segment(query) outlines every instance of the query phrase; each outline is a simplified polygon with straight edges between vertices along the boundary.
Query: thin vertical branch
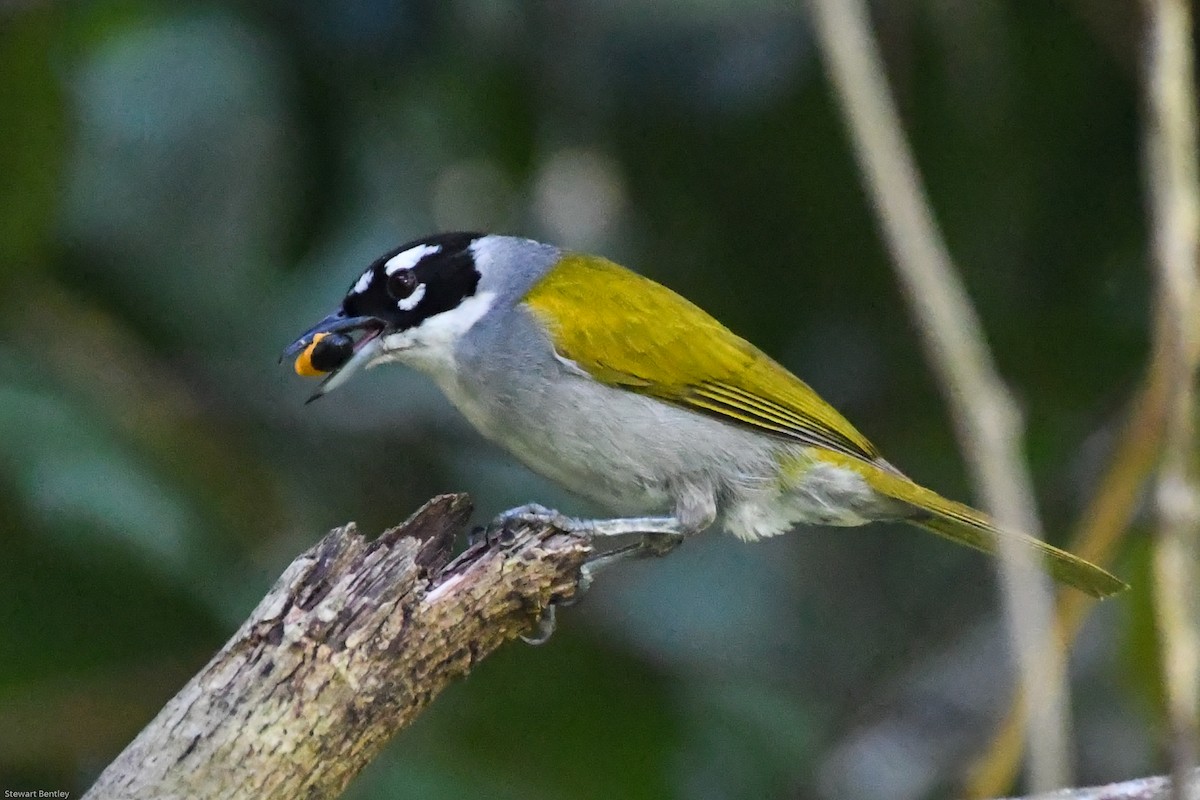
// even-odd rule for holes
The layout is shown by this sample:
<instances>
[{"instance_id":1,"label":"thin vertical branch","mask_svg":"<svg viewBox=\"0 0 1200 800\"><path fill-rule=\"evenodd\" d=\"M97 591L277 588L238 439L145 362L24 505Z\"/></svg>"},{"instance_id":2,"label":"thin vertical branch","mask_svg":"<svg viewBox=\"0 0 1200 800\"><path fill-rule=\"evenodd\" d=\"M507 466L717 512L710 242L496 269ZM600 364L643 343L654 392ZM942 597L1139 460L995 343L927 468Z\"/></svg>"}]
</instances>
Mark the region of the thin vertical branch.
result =
<instances>
[{"instance_id":1,"label":"thin vertical branch","mask_svg":"<svg viewBox=\"0 0 1200 800\"><path fill-rule=\"evenodd\" d=\"M1069 550L1084 558L1103 567L1109 562L1135 513L1144 489L1159 462L1163 444L1172 388L1171 365L1165 344L1166 328L1160 314L1155 327L1150 361L1145 378L1115 447L1112 458L1088 505L1081 515ZM964 794L965 798L990 798L1005 792L1014 782L1019 768L1027 716L1025 692L1017 691L1009 710L983 754L971 768ZM1095 601L1080 592L1059 590L1057 606L1057 630L1064 652L1070 649Z\"/></svg>"},{"instance_id":2,"label":"thin vertical branch","mask_svg":"<svg viewBox=\"0 0 1200 800\"><path fill-rule=\"evenodd\" d=\"M1022 424L1014 402L994 369L981 326L938 231L885 80L882 62L871 35L863 0L807 0L828 73L848 121L855 152L912 313L919 324L927 354L949 406L963 453L986 506L1001 526L1035 535L1039 532L1030 480L1019 449ZM1001 552L1003 596L1007 618L1018 656L1018 668L1032 711L1030 762L1030 785L1036 793L1068 784L1068 741L1069 728L1064 664L1051 630L1051 595L1048 580L1035 569L1031 555L1005 541Z\"/></svg>"},{"instance_id":3,"label":"thin vertical branch","mask_svg":"<svg viewBox=\"0 0 1200 800\"><path fill-rule=\"evenodd\" d=\"M1200 190L1197 183L1195 96L1193 83L1192 22L1189 0L1146 0L1147 24L1145 87L1147 108L1145 154L1153 259L1158 276L1157 304L1165 327L1172 387L1168 410L1166 445L1154 493L1159 529L1154 558L1155 610L1161 646L1167 708L1172 736L1171 763L1178 799L1186 795L1180 778L1196 763L1197 733L1197 708L1200 701L1200 640L1194 595L1200 508L1192 463L1196 455L1194 421L1198 342L1197 261L1200 232Z\"/></svg>"}]
</instances>

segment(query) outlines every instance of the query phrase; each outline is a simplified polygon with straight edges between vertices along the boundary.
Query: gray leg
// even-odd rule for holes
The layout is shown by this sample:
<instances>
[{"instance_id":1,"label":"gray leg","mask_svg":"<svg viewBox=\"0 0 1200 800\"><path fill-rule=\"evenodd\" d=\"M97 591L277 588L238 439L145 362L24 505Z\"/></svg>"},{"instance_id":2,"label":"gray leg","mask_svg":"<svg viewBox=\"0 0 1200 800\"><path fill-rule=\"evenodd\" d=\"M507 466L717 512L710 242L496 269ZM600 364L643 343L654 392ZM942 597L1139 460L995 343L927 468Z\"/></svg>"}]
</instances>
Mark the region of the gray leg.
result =
<instances>
[{"instance_id":1,"label":"gray leg","mask_svg":"<svg viewBox=\"0 0 1200 800\"><path fill-rule=\"evenodd\" d=\"M542 614L533 633L520 636L528 644L539 645L547 641L556 628L556 605L572 605L586 592L598 572L618 562L631 558L665 555L679 545L687 535L696 531L696 527L686 525L674 516L597 519L580 519L570 517L534 503L503 512L487 527L485 535L489 537L503 533L508 526L516 524L549 525L596 540L611 540L615 546L602 549L581 567L576 595L568 602L551 604Z\"/></svg>"},{"instance_id":2,"label":"gray leg","mask_svg":"<svg viewBox=\"0 0 1200 800\"><path fill-rule=\"evenodd\" d=\"M578 590L571 604L584 594L590 586L596 574L617 563L632 558L640 558L665 555L682 543L685 534L673 533L653 533L644 535L630 544L603 552L590 558L581 568Z\"/></svg>"},{"instance_id":3,"label":"gray leg","mask_svg":"<svg viewBox=\"0 0 1200 800\"><path fill-rule=\"evenodd\" d=\"M638 534L662 534L683 536L693 531L675 516L662 516L598 519L584 519L569 517L557 511L535 504L531 504L504 511L488 526L492 531L515 523L546 524L571 532L594 537L623 536Z\"/></svg>"},{"instance_id":4,"label":"gray leg","mask_svg":"<svg viewBox=\"0 0 1200 800\"><path fill-rule=\"evenodd\" d=\"M581 519L569 517L539 505L526 505L502 513L487 527L489 531L503 531L508 525L524 523L535 525L546 524L593 539L635 539L631 544L618 543L615 547L604 549L590 560L589 564L608 564L630 557L664 555L679 545L686 536L696 530L673 516L600 519Z\"/></svg>"}]
</instances>

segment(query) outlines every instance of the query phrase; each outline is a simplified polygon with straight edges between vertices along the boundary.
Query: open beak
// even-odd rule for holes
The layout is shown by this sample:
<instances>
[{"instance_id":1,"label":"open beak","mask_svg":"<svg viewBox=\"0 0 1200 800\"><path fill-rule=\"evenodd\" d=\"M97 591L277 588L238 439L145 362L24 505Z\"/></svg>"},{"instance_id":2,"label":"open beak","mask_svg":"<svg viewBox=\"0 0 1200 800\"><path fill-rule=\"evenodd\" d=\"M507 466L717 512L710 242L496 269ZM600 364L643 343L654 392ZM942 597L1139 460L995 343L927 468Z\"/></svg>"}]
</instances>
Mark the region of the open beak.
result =
<instances>
[{"instance_id":1,"label":"open beak","mask_svg":"<svg viewBox=\"0 0 1200 800\"><path fill-rule=\"evenodd\" d=\"M353 352L349 359L326 376L306 403L310 402L340 386L373 359L378 353L382 345L381 335L386 331L387 324L383 319L371 316L348 317L340 310L327 316L303 334L283 351L280 360L294 359L312 343L318 334L339 334L354 337Z\"/></svg>"}]
</instances>

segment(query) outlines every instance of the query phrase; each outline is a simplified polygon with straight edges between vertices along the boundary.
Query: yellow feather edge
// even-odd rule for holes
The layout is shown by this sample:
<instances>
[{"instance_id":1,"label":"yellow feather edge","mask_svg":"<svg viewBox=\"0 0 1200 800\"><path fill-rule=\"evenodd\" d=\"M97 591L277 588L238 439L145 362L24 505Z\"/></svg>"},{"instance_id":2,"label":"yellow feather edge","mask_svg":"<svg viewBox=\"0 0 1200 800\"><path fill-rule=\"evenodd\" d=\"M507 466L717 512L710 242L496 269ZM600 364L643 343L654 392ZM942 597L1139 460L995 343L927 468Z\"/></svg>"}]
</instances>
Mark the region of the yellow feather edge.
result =
<instances>
[{"instance_id":1,"label":"yellow feather edge","mask_svg":"<svg viewBox=\"0 0 1200 800\"><path fill-rule=\"evenodd\" d=\"M823 450L822 458L858 472L873 489L926 514L906 521L941 536L988 553L996 553L1001 537L1012 539L1036 552L1055 578L1100 599L1123 590L1128 585L1092 563L1029 536L997 529L985 514L926 489L880 463L878 450L837 411L791 373L690 302L665 287L603 258L569 253L523 299L548 330L558 353L574 362L600 382L634 391L731 422L748 426Z\"/></svg>"}]
</instances>

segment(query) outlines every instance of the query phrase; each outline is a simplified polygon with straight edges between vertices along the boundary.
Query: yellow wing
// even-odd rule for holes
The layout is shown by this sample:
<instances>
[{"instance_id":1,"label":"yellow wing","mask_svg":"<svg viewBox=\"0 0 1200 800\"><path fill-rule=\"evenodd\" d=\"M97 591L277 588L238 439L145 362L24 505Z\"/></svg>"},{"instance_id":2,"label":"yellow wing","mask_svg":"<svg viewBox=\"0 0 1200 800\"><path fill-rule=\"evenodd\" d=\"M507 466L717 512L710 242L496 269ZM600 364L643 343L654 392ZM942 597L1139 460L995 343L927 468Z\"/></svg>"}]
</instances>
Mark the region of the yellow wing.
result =
<instances>
[{"instance_id":1,"label":"yellow wing","mask_svg":"<svg viewBox=\"0 0 1200 800\"><path fill-rule=\"evenodd\" d=\"M550 331L557 353L572 361L600 382L634 391L730 422L870 461L879 458L875 447L831 406L821 399L812 389L744 339L738 337L698 307L663 286L602 258L570 253L529 292L524 301Z\"/></svg>"}]
</instances>

